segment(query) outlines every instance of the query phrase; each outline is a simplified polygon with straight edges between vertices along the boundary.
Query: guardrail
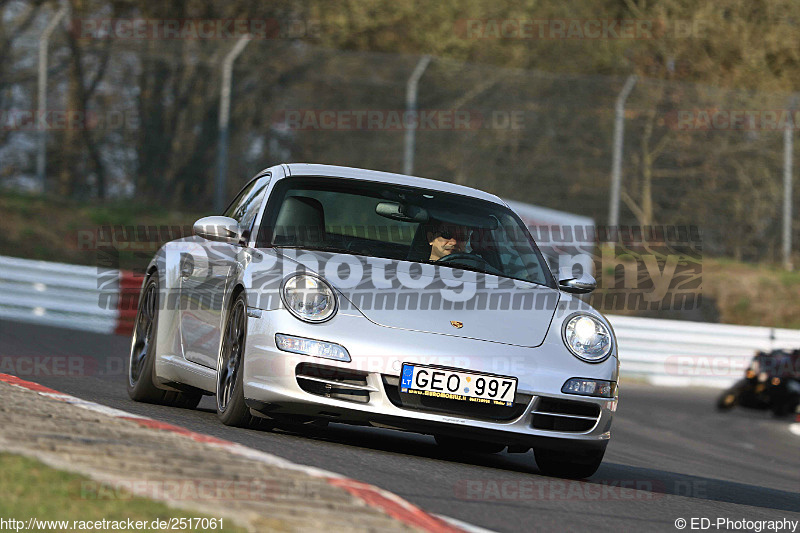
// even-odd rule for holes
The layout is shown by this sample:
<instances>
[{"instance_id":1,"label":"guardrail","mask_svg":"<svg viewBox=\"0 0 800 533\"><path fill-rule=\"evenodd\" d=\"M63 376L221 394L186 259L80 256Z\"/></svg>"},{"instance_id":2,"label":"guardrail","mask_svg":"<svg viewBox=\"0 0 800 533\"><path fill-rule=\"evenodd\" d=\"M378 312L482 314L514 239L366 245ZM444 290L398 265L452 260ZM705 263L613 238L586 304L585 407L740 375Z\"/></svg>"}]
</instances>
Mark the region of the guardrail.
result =
<instances>
[{"instance_id":1,"label":"guardrail","mask_svg":"<svg viewBox=\"0 0 800 533\"><path fill-rule=\"evenodd\" d=\"M132 322L130 309L119 309L124 300L120 298L120 290L129 288L132 283L137 283L135 290L138 298L138 283L130 272L108 269L0 256L0 319L30 322L46 325L102 333L130 334Z\"/></svg>"},{"instance_id":2,"label":"guardrail","mask_svg":"<svg viewBox=\"0 0 800 533\"><path fill-rule=\"evenodd\" d=\"M800 347L800 330L742 326L609 315L609 319L616 333L623 376L642 377L657 385L726 387L742 376L756 350ZM136 302L141 281L130 272L0 256L0 318L103 333L130 334L136 311Z\"/></svg>"},{"instance_id":3,"label":"guardrail","mask_svg":"<svg viewBox=\"0 0 800 533\"><path fill-rule=\"evenodd\" d=\"M800 347L800 330L732 325L672 320L617 316L608 316L617 336L622 375L643 377L657 385L726 387L743 376L756 351Z\"/></svg>"}]
</instances>

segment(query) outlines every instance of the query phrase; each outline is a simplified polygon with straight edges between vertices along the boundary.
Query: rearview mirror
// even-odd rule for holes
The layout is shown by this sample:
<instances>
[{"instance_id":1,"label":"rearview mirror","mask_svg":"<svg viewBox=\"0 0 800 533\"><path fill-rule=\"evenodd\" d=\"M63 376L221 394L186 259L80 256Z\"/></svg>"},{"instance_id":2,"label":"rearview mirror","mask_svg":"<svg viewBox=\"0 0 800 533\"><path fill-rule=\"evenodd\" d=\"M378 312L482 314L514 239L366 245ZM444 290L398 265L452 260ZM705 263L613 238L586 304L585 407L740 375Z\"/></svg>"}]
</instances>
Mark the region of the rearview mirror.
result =
<instances>
[{"instance_id":1,"label":"rearview mirror","mask_svg":"<svg viewBox=\"0 0 800 533\"><path fill-rule=\"evenodd\" d=\"M579 278L568 278L559 280L559 287L562 291L575 294L583 294L590 293L595 290L597 285L595 278L588 274L584 274Z\"/></svg>"},{"instance_id":2,"label":"rearview mirror","mask_svg":"<svg viewBox=\"0 0 800 533\"><path fill-rule=\"evenodd\" d=\"M201 218L194 223L193 230L196 235L208 240L238 244L241 238L241 230L237 221L233 218L222 216L210 216Z\"/></svg>"},{"instance_id":3,"label":"rearview mirror","mask_svg":"<svg viewBox=\"0 0 800 533\"><path fill-rule=\"evenodd\" d=\"M393 202L385 201L377 204L375 211L379 215L383 217L406 222L427 222L429 218L427 210L418 206Z\"/></svg>"}]
</instances>

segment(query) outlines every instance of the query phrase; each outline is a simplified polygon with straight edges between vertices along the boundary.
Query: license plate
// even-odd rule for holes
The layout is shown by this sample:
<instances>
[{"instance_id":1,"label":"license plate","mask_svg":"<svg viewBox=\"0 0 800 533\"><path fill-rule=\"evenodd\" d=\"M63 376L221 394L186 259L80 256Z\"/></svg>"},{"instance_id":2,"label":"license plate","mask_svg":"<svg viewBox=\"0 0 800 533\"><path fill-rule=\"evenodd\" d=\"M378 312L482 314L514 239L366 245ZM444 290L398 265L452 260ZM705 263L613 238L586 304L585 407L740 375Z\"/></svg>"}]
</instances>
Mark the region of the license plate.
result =
<instances>
[{"instance_id":1,"label":"license plate","mask_svg":"<svg viewBox=\"0 0 800 533\"><path fill-rule=\"evenodd\" d=\"M509 407L513 405L517 384L517 379L513 377L500 376L412 364L403 363L399 390L403 393L483 404L505 406Z\"/></svg>"}]
</instances>

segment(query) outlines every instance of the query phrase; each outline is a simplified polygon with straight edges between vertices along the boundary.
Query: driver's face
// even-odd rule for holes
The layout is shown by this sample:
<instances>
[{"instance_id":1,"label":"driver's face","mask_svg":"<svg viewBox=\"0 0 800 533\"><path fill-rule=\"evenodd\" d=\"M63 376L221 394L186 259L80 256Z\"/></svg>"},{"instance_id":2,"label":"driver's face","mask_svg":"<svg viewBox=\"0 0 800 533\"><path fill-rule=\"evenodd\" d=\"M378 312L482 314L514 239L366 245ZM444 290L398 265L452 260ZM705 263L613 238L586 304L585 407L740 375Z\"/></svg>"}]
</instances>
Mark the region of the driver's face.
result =
<instances>
[{"instance_id":1,"label":"driver's face","mask_svg":"<svg viewBox=\"0 0 800 533\"><path fill-rule=\"evenodd\" d=\"M431 254L429 260L436 261L452 253L461 252L465 252L466 233L463 228L444 228L428 234L428 239L431 246Z\"/></svg>"}]
</instances>

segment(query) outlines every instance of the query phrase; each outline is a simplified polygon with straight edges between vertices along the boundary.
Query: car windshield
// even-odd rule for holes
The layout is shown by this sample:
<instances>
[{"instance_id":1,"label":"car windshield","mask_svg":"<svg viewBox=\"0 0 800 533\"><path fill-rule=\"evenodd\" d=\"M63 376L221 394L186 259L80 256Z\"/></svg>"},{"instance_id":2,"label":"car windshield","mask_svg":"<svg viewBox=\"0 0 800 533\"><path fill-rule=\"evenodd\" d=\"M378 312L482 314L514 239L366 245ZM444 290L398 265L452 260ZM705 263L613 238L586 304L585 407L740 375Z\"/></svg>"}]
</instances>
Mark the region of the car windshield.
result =
<instances>
[{"instance_id":1,"label":"car windshield","mask_svg":"<svg viewBox=\"0 0 800 533\"><path fill-rule=\"evenodd\" d=\"M271 194L258 239L259 247L295 248L335 252L423 263L429 263L491 274L549 286L555 284L542 256L524 225L512 211L503 205L466 196L413 187L349 179L293 177L280 180Z\"/></svg>"}]
</instances>

